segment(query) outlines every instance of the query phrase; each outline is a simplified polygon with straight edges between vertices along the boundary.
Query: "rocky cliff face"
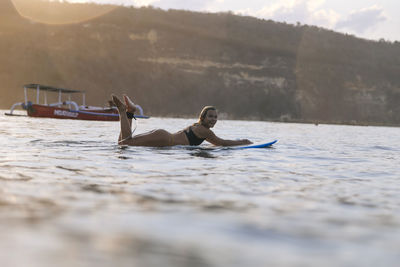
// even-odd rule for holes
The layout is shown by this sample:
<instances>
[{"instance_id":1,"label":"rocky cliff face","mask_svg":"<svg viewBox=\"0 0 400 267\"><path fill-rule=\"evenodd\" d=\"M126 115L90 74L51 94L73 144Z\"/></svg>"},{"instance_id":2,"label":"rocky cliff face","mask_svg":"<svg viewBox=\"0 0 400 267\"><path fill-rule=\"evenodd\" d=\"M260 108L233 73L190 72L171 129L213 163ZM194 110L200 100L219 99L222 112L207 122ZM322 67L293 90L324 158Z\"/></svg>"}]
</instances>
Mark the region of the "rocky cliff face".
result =
<instances>
[{"instance_id":1,"label":"rocky cliff face","mask_svg":"<svg viewBox=\"0 0 400 267\"><path fill-rule=\"evenodd\" d=\"M7 40L3 37L0 59L1 104L4 109L22 98L21 86L26 83L38 83L85 90L90 103L99 105L106 102L110 93L129 93L152 115L194 116L203 105L216 105L225 116L233 118L246 118L293 121L310 121L399 124L400 79L398 75L400 63L400 48L398 44L371 42L309 26L295 26L228 14L206 14L182 11L165 11L149 8L138 9L120 7L98 18L78 23L59 25L49 25L31 22L20 28L14 30ZM52 3L57 8L64 8L70 4Z\"/></svg>"}]
</instances>

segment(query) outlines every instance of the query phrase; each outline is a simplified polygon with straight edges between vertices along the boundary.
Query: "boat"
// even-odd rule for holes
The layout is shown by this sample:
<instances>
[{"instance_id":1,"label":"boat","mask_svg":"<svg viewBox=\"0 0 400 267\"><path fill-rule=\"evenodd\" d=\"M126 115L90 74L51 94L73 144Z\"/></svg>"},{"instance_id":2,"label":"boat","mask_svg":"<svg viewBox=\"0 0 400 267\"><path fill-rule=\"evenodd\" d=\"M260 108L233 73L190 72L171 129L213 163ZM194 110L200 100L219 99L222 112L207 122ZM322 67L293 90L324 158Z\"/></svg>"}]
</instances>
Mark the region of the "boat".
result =
<instances>
[{"instance_id":1,"label":"boat","mask_svg":"<svg viewBox=\"0 0 400 267\"><path fill-rule=\"evenodd\" d=\"M85 103L85 91L75 90L43 85L37 84L28 84L24 86L24 92L25 102L18 102L12 105L9 113L5 113L5 115L12 116L25 116L20 114L14 114L14 111L18 106L27 111L27 116L32 117L54 118L59 119L93 120L96 121L119 121L119 115L116 107L110 104L110 107L105 107L87 106ZM47 92L58 93L58 102L47 104ZM32 103L28 98L28 89L36 90L36 103ZM71 95L82 93L82 105L78 105L76 102L71 100ZM134 114L136 118L142 118L146 119L150 117L143 115L143 110L138 104L137 106L139 113L138 115ZM44 97L44 103L40 103L40 95L43 91ZM68 95L68 100L62 101L64 95Z\"/></svg>"}]
</instances>

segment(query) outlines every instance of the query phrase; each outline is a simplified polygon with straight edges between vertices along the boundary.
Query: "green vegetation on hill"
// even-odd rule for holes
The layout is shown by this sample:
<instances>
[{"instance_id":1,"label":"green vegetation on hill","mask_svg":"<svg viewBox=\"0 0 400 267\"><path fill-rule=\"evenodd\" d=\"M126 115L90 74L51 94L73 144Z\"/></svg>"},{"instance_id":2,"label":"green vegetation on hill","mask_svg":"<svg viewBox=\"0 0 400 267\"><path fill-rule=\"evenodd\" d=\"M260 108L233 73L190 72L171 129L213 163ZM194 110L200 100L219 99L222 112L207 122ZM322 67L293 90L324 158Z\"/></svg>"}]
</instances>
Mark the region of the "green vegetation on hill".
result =
<instances>
[{"instance_id":1,"label":"green vegetation on hill","mask_svg":"<svg viewBox=\"0 0 400 267\"><path fill-rule=\"evenodd\" d=\"M222 113L231 118L248 118L270 120L334 122L372 124L400 124L400 43L378 42L361 39L312 26L287 24L224 13L213 14L174 10L165 11L153 8L111 7L92 4L73 4L30 0L59 12L73 10L75 15L80 6L84 10L99 8L112 10L101 16L75 23L54 25L35 22L21 17L9 5L2 11L10 15L0 25L0 77L1 107L6 108L23 98L21 86L26 83L40 83L68 88L86 90L89 104L103 105L109 98L110 93L129 93L150 115L169 116L195 116L204 105L216 105Z\"/></svg>"}]
</instances>

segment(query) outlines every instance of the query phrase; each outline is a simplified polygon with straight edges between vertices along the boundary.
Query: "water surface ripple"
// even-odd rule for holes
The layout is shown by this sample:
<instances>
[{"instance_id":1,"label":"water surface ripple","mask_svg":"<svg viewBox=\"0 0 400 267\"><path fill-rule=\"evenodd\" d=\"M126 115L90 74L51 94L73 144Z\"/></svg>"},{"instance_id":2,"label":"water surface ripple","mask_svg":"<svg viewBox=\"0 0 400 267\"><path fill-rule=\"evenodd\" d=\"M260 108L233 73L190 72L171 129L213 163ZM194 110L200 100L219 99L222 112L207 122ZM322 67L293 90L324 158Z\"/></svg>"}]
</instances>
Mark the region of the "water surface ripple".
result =
<instances>
[{"instance_id":1,"label":"water surface ripple","mask_svg":"<svg viewBox=\"0 0 400 267\"><path fill-rule=\"evenodd\" d=\"M218 121L215 130L216 134L230 139L249 138L257 143L280 139L274 148L246 150L211 149L208 143L201 147L147 148L132 147L122 148L116 145L118 122L93 122L0 116L0 251L0 266L7 266L227 266L397 266L400 260L400 188L398 167L400 160L400 128L275 123L254 121ZM151 118L139 121L137 133L162 127L172 132L186 126L195 120Z\"/></svg>"}]
</instances>

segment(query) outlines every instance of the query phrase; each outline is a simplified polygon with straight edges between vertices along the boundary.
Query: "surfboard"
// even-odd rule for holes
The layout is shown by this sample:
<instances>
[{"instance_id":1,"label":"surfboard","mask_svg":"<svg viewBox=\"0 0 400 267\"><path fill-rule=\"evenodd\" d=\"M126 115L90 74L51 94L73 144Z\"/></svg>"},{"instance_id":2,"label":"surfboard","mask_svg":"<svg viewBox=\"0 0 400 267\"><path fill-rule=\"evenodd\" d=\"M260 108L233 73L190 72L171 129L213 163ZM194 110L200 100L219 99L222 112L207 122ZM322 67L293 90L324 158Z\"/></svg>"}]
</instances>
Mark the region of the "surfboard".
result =
<instances>
[{"instance_id":1,"label":"surfboard","mask_svg":"<svg viewBox=\"0 0 400 267\"><path fill-rule=\"evenodd\" d=\"M188 150L192 150L213 151L234 150L246 149L257 148L268 148L272 146L274 144L278 142L278 140L275 140L270 142L258 144L254 144L245 146L189 146L191 145L176 146L173 148L181 149L183 148ZM126 145L119 145L120 148L127 148L130 146ZM155 147L153 148L161 149L170 148L170 147Z\"/></svg>"},{"instance_id":2,"label":"surfboard","mask_svg":"<svg viewBox=\"0 0 400 267\"><path fill-rule=\"evenodd\" d=\"M242 146L230 147L232 149L241 149L258 148L266 148L270 147L278 141L279 140L274 140L274 141L266 143L258 144L254 144L246 146Z\"/></svg>"}]
</instances>

